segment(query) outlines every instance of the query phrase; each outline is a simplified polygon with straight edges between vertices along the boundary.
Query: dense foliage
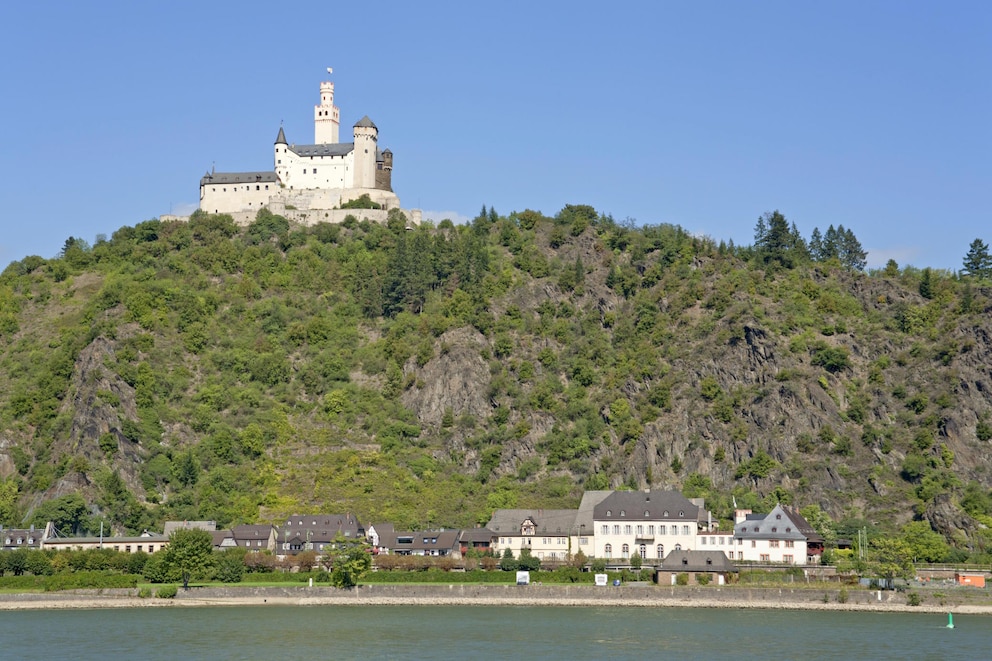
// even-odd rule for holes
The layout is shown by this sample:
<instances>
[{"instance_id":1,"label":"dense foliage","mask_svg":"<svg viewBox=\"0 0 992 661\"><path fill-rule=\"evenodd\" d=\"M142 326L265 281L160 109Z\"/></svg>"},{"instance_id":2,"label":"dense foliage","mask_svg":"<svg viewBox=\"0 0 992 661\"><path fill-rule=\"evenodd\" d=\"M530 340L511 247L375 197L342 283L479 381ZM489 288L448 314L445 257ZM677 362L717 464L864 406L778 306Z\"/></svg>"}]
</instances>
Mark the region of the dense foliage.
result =
<instances>
[{"instance_id":1,"label":"dense foliage","mask_svg":"<svg viewBox=\"0 0 992 661\"><path fill-rule=\"evenodd\" d=\"M395 211L386 225L354 221L299 228L265 211L243 229L226 217L197 213L187 222L145 221L90 244L71 236L57 258L26 257L0 274L0 524L53 523L63 534L160 528L162 520L210 519L222 525L280 518L294 511L347 511L402 527L461 526L486 521L494 507L574 507L583 489L669 487L706 498L719 517L731 517L733 502L763 510L778 501L820 505L842 527L868 520L892 532L915 517L969 553L983 553L986 540L978 523L992 523L986 444L992 437L990 390L979 383L990 356L988 249L977 238L965 260L966 276L890 264L881 271L864 274L865 250L843 224L805 238L777 211L759 219L753 246L742 247L692 235L677 226L621 224L585 205L568 205L552 218L530 210L503 215L486 208L469 224L414 227Z\"/></svg>"}]
</instances>

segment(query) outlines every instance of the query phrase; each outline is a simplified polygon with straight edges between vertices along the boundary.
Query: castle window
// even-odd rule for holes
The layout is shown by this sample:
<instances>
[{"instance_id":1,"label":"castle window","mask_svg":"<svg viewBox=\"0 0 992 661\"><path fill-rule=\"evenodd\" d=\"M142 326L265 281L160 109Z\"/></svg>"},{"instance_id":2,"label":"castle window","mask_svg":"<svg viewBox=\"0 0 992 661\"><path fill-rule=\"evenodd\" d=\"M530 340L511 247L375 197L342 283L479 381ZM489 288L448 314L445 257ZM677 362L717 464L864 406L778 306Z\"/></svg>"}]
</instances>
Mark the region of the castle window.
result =
<instances>
[{"instance_id":1,"label":"castle window","mask_svg":"<svg viewBox=\"0 0 992 661\"><path fill-rule=\"evenodd\" d=\"M260 186L258 185L256 185L256 190L260 190Z\"/></svg>"},{"instance_id":2,"label":"castle window","mask_svg":"<svg viewBox=\"0 0 992 661\"><path fill-rule=\"evenodd\" d=\"M317 169L315 167L313 170L313 174L316 174L317 173Z\"/></svg>"}]
</instances>

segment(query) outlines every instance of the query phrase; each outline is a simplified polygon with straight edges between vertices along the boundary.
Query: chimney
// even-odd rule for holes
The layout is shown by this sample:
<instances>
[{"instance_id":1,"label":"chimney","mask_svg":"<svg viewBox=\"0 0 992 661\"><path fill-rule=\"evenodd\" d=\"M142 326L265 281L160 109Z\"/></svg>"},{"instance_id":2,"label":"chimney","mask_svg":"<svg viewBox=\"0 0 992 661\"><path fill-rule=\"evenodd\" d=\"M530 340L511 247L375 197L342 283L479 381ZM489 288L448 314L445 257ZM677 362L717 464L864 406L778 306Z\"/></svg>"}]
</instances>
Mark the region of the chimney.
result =
<instances>
[{"instance_id":1,"label":"chimney","mask_svg":"<svg viewBox=\"0 0 992 661\"><path fill-rule=\"evenodd\" d=\"M752 509L735 509L735 525L742 522L746 520L747 516L752 513Z\"/></svg>"}]
</instances>

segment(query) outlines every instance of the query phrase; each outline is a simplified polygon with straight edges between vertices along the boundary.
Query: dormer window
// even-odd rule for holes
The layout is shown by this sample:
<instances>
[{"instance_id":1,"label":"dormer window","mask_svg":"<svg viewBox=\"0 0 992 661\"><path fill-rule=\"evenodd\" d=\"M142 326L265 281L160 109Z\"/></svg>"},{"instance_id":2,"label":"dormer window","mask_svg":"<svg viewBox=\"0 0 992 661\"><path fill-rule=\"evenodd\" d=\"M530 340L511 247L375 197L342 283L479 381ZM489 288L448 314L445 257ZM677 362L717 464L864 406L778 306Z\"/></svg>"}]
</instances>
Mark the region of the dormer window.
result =
<instances>
[{"instance_id":1,"label":"dormer window","mask_svg":"<svg viewBox=\"0 0 992 661\"><path fill-rule=\"evenodd\" d=\"M791 527L787 527L786 530L787 533L791 532Z\"/></svg>"},{"instance_id":2,"label":"dormer window","mask_svg":"<svg viewBox=\"0 0 992 661\"><path fill-rule=\"evenodd\" d=\"M625 516L625 511L623 510L620 511L620 515L621 517Z\"/></svg>"},{"instance_id":3,"label":"dormer window","mask_svg":"<svg viewBox=\"0 0 992 661\"><path fill-rule=\"evenodd\" d=\"M644 513L644 515L646 518L650 516L649 511L645 510Z\"/></svg>"},{"instance_id":4,"label":"dormer window","mask_svg":"<svg viewBox=\"0 0 992 661\"><path fill-rule=\"evenodd\" d=\"M780 520L781 518L781 514L777 514L776 517L777 520Z\"/></svg>"},{"instance_id":5,"label":"dormer window","mask_svg":"<svg viewBox=\"0 0 992 661\"><path fill-rule=\"evenodd\" d=\"M774 533L778 532L777 531L777 527L772 527L771 531Z\"/></svg>"},{"instance_id":6,"label":"dormer window","mask_svg":"<svg viewBox=\"0 0 992 661\"><path fill-rule=\"evenodd\" d=\"M608 517L612 516L612 512L611 510L607 510L606 512L606 516Z\"/></svg>"},{"instance_id":7,"label":"dormer window","mask_svg":"<svg viewBox=\"0 0 992 661\"><path fill-rule=\"evenodd\" d=\"M684 517L684 512L682 511L679 512L679 517Z\"/></svg>"},{"instance_id":8,"label":"dormer window","mask_svg":"<svg viewBox=\"0 0 992 661\"><path fill-rule=\"evenodd\" d=\"M669 511L665 510L663 514L664 517L667 518L669 517Z\"/></svg>"}]
</instances>

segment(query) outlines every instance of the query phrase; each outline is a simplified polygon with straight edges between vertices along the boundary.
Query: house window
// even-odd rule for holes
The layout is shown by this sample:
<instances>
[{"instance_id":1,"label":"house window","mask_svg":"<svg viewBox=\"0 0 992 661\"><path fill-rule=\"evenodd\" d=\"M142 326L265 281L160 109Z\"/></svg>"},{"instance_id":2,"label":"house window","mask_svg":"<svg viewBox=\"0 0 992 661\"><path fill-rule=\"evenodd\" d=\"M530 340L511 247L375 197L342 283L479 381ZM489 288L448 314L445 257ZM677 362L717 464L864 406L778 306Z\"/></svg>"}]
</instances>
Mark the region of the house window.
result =
<instances>
[{"instance_id":1,"label":"house window","mask_svg":"<svg viewBox=\"0 0 992 661\"><path fill-rule=\"evenodd\" d=\"M686 525L684 525L682 529L682 533L683 535L687 535L691 534L690 531L690 526Z\"/></svg>"},{"instance_id":2,"label":"house window","mask_svg":"<svg viewBox=\"0 0 992 661\"><path fill-rule=\"evenodd\" d=\"M663 559L664 555L664 545L662 544L658 544L657 547L657 555L658 559Z\"/></svg>"},{"instance_id":3,"label":"house window","mask_svg":"<svg viewBox=\"0 0 992 661\"><path fill-rule=\"evenodd\" d=\"M772 548L778 548L779 546L779 540L770 540L769 543L769 547Z\"/></svg>"},{"instance_id":4,"label":"house window","mask_svg":"<svg viewBox=\"0 0 992 661\"><path fill-rule=\"evenodd\" d=\"M761 562L769 562L770 560L770 555L768 554L760 554L759 558Z\"/></svg>"},{"instance_id":5,"label":"house window","mask_svg":"<svg viewBox=\"0 0 992 661\"><path fill-rule=\"evenodd\" d=\"M743 539L738 539L738 545L743 545Z\"/></svg>"},{"instance_id":6,"label":"house window","mask_svg":"<svg viewBox=\"0 0 992 661\"><path fill-rule=\"evenodd\" d=\"M604 548L604 554L607 559L611 558L612 556L612 545L610 544L606 544Z\"/></svg>"},{"instance_id":7,"label":"house window","mask_svg":"<svg viewBox=\"0 0 992 661\"><path fill-rule=\"evenodd\" d=\"M706 537L701 537L700 540L700 544L702 545L706 545Z\"/></svg>"},{"instance_id":8,"label":"house window","mask_svg":"<svg viewBox=\"0 0 992 661\"><path fill-rule=\"evenodd\" d=\"M627 544L623 544L622 549L622 557L625 559L629 558L629 545Z\"/></svg>"},{"instance_id":9,"label":"house window","mask_svg":"<svg viewBox=\"0 0 992 661\"><path fill-rule=\"evenodd\" d=\"M137 552L142 552L143 548L143 545L137 545Z\"/></svg>"},{"instance_id":10,"label":"house window","mask_svg":"<svg viewBox=\"0 0 992 661\"><path fill-rule=\"evenodd\" d=\"M623 517L625 516L625 510L621 510L620 512L620 516Z\"/></svg>"},{"instance_id":11,"label":"house window","mask_svg":"<svg viewBox=\"0 0 992 661\"><path fill-rule=\"evenodd\" d=\"M624 528L624 534L628 535L632 534L632 526L630 525L625 525Z\"/></svg>"},{"instance_id":12,"label":"house window","mask_svg":"<svg viewBox=\"0 0 992 661\"><path fill-rule=\"evenodd\" d=\"M738 551L738 560L742 560L744 559L743 555L744 556L743 552Z\"/></svg>"},{"instance_id":13,"label":"house window","mask_svg":"<svg viewBox=\"0 0 992 661\"><path fill-rule=\"evenodd\" d=\"M618 525L614 525L613 528L613 534L615 535L619 535L620 533L620 526Z\"/></svg>"},{"instance_id":14,"label":"house window","mask_svg":"<svg viewBox=\"0 0 992 661\"><path fill-rule=\"evenodd\" d=\"M608 525L605 524L601 526L601 533L604 535L608 534L609 529Z\"/></svg>"},{"instance_id":15,"label":"house window","mask_svg":"<svg viewBox=\"0 0 992 661\"><path fill-rule=\"evenodd\" d=\"M641 544L639 548L639 554L642 559L643 559L647 557L647 551L646 546L647 545Z\"/></svg>"},{"instance_id":16,"label":"house window","mask_svg":"<svg viewBox=\"0 0 992 661\"><path fill-rule=\"evenodd\" d=\"M131 553L131 545L126 545L125 548L125 552L127 553Z\"/></svg>"},{"instance_id":17,"label":"house window","mask_svg":"<svg viewBox=\"0 0 992 661\"><path fill-rule=\"evenodd\" d=\"M756 548L756 542L755 540L751 540L751 548Z\"/></svg>"},{"instance_id":18,"label":"house window","mask_svg":"<svg viewBox=\"0 0 992 661\"><path fill-rule=\"evenodd\" d=\"M611 509L606 511L606 516L609 517L613 516L612 515Z\"/></svg>"},{"instance_id":19,"label":"house window","mask_svg":"<svg viewBox=\"0 0 992 661\"><path fill-rule=\"evenodd\" d=\"M681 545L679 544L677 544L674 546L674 550L677 551L681 551L682 549Z\"/></svg>"},{"instance_id":20,"label":"house window","mask_svg":"<svg viewBox=\"0 0 992 661\"><path fill-rule=\"evenodd\" d=\"M655 526L653 525L649 525L648 528L648 534L653 536L655 533Z\"/></svg>"},{"instance_id":21,"label":"house window","mask_svg":"<svg viewBox=\"0 0 992 661\"><path fill-rule=\"evenodd\" d=\"M789 554L787 554L783 556L783 560L785 563L792 564L793 562L793 555Z\"/></svg>"},{"instance_id":22,"label":"house window","mask_svg":"<svg viewBox=\"0 0 992 661\"><path fill-rule=\"evenodd\" d=\"M781 518L781 514L777 514L776 517L777 520L780 520Z\"/></svg>"},{"instance_id":23,"label":"house window","mask_svg":"<svg viewBox=\"0 0 992 661\"><path fill-rule=\"evenodd\" d=\"M792 540L785 540L784 544L786 548L794 548L794 541Z\"/></svg>"},{"instance_id":24,"label":"house window","mask_svg":"<svg viewBox=\"0 0 992 661\"><path fill-rule=\"evenodd\" d=\"M154 545L150 544L148 546L148 553L154 553Z\"/></svg>"},{"instance_id":25,"label":"house window","mask_svg":"<svg viewBox=\"0 0 992 661\"><path fill-rule=\"evenodd\" d=\"M642 535L644 530L644 529L643 525L637 525L636 528L636 534L638 535Z\"/></svg>"},{"instance_id":26,"label":"house window","mask_svg":"<svg viewBox=\"0 0 992 661\"><path fill-rule=\"evenodd\" d=\"M663 525L660 525L658 529L660 535L666 535L667 533L667 526Z\"/></svg>"},{"instance_id":27,"label":"house window","mask_svg":"<svg viewBox=\"0 0 992 661\"><path fill-rule=\"evenodd\" d=\"M645 510L644 513L644 515L646 518L650 516L649 511Z\"/></svg>"}]
</instances>

